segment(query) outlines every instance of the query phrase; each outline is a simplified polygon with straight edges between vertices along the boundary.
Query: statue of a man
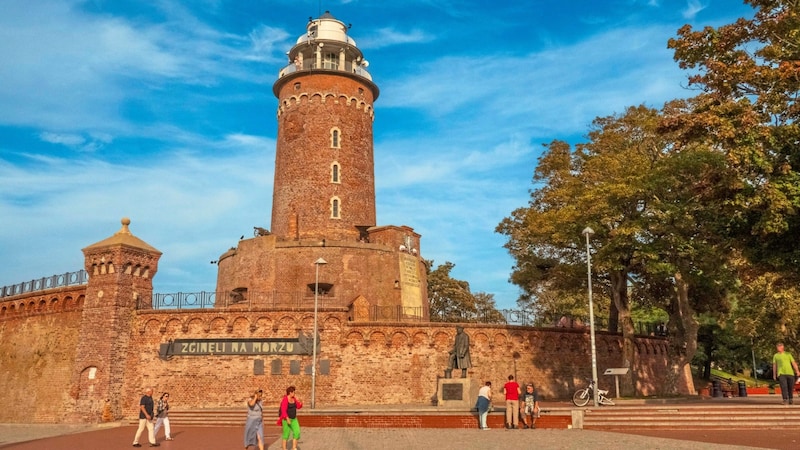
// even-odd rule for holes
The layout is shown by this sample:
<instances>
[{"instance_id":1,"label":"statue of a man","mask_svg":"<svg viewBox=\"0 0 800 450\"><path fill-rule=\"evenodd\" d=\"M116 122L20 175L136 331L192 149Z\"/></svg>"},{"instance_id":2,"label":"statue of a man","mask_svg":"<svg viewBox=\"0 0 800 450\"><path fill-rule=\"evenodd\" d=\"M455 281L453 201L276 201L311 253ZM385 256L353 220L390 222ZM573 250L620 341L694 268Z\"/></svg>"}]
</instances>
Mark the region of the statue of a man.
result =
<instances>
[{"instance_id":1,"label":"statue of a man","mask_svg":"<svg viewBox=\"0 0 800 450\"><path fill-rule=\"evenodd\" d=\"M448 368L446 372L446 378L451 378L453 368L458 368L462 369L462 378L467 378L467 369L472 367L469 350L469 336L464 331L463 327L457 326L456 328L457 332L453 348L449 353L449 359Z\"/></svg>"}]
</instances>

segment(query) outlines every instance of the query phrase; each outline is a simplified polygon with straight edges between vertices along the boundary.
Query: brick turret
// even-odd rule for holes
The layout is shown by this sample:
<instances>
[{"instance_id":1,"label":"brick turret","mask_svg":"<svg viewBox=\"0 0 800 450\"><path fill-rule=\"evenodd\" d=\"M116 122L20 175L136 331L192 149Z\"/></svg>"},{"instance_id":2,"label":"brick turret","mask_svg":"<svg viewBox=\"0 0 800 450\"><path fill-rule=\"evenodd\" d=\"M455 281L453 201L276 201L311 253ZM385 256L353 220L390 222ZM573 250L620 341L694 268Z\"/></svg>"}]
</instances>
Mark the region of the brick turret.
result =
<instances>
[{"instance_id":1,"label":"brick turret","mask_svg":"<svg viewBox=\"0 0 800 450\"><path fill-rule=\"evenodd\" d=\"M153 289L152 278L156 272L161 252L135 236L129 230L130 219L122 218L122 229L110 237L84 248L85 268L89 276L80 328L82 332L78 345L74 367L75 380L71 394L76 403L76 411L108 410L114 419L122 417L123 406L119 402L133 318L136 308L149 308Z\"/></svg>"}]
</instances>

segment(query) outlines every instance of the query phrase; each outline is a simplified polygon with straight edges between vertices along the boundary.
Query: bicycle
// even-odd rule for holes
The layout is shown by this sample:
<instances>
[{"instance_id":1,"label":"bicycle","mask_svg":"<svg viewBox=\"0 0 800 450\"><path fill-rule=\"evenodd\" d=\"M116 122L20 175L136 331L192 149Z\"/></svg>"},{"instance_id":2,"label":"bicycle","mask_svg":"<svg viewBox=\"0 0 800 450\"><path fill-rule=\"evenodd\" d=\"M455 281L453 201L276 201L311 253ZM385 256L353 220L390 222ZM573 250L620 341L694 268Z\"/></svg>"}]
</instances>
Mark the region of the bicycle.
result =
<instances>
[{"instance_id":1,"label":"bicycle","mask_svg":"<svg viewBox=\"0 0 800 450\"><path fill-rule=\"evenodd\" d=\"M590 380L589 386L585 388L577 390L572 397L572 401L575 406L582 407L587 405L593 398L594 380ZM612 406L616 404L613 401L607 397L608 390L598 389L598 404Z\"/></svg>"}]
</instances>

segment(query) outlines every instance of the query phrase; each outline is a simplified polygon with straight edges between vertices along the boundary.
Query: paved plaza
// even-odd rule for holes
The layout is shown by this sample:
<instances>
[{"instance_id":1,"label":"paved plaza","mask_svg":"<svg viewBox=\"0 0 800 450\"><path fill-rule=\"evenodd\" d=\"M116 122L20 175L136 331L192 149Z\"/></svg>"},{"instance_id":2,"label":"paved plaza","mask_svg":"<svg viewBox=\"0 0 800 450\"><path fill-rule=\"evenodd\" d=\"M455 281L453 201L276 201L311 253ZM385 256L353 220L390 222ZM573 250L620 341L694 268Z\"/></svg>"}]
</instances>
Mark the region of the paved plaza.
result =
<instances>
[{"instance_id":1,"label":"paved plaza","mask_svg":"<svg viewBox=\"0 0 800 450\"><path fill-rule=\"evenodd\" d=\"M777 449L800 449L800 430L673 430L629 433L580 430L513 430L495 429L483 431L476 429L410 429L314 428L303 428L298 450L327 449L357 450L378 449L390 450L409 449L457 449L461 450L504 449L656 449L671 450L772 448ZM0 449L7 450L107 450L130 449L136 427L107 424L99 426L84 426L0 424ZM163 435L159 438L160 450L241 450L243 446L243 427L173 427L173 441L163 441ZM267 425L266 430L270 450L282 449L278 438L278 427ZM150 448L145 441L142 448Z\"/></svg>"}]
</instances>

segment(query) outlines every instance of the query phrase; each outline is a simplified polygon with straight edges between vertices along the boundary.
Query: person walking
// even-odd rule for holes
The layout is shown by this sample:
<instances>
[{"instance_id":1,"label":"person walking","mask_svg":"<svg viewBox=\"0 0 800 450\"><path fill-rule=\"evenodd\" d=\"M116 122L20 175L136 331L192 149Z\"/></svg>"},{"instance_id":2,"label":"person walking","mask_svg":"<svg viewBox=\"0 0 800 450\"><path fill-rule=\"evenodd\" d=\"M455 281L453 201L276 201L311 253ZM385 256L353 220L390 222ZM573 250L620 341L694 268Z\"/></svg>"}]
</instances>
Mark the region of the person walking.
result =
<instances>
[{"instance_id":1,"label":"person walking","mask_svg":"<svg viewBox=\"0 0 800 450\"><path fill-rule=\"evenodd\" d=\"M779 381L783 402L781 403L792 405L796 376L800 375L800 371L798 369L798 365L791 354L785 351L783 342L779 342L776 346L777 352L773 357L773 379Z\"/></svg>"},{"instance_id":2,"label":"person walking","mask_svg":"<svg viewBox=\"0 0 800 450\"><path fill-rule=\"evenodd\" d=\"M295 386L289 386L286 390L286 394L283 398L280 405L278 425L282 425L282 449L287 450L288 439L292 438L293 444L291 450L297 450L297 442L300 437L300 427L297 418L297 410L302 408L302 402L295 397Z\"/></svg>"},{"instance_id":3,"label":"person walking","mask_svg":"<svg viewBox=\"0 0 800 450\"><path fill-rule=\"evenodd\" d=\"M506 411L505 415L506 427L508 429L516 429L519 425L519 396L521 392L519 384L515 381L513 375L509 375L507 384L505 383L503 390L506 400Z\"/></svg>"},{"instance_id":4,"label":"person walking","mask_svg":"<svg viewBox=\"0 0 800 450\"><path fill-rule=\"evenodd\" d=\"M483 430L488 430L487 420L491 407L491 381L486 381L484 386L479 389L476 405L479 415L479 427Z\"/></svg>"},{"instance_id":5,"label":"person walking","mask_svg":"<svg viewBox=\"0 0 800 450\"><path fill-rule=\"evenodd\" d=\"M151 447L155 447L159 446L155 439L153 422L154 416L154 402L152 398L153 388L147 388L144 395L141 397L139 407L139 424L133 443L133 447L142 447L139 443L139 439L145 428L147 428L149 441Z\"/></svg>"},{"instance_id":6,"label":"person walking","mask_svg":"<svg viewBox=\"0 0 800 450\"><path fill-rule=\"evenodd\" d=\"M171 436L171 431L169 417L169 393L164 392L159 399L156 408L156 421L153 432L157 441L157 435L163 424L165 431L165 439L168 441L174 440Z\"/></svg>"},{"instance_id":7,"label":"person walking","mask_svg":"<svg viewBox=\"0 0 800 450\"><path fill-rule=\"evenodd\" d=\"M257 446L259 450L264 450L263 410L262 402L263 390L259 389L252 394L246 403L248 408L245 427L244 442L245 450L249 449L252 446Z\"/></svg>"}]
</instances>

